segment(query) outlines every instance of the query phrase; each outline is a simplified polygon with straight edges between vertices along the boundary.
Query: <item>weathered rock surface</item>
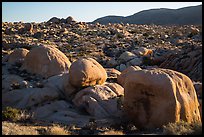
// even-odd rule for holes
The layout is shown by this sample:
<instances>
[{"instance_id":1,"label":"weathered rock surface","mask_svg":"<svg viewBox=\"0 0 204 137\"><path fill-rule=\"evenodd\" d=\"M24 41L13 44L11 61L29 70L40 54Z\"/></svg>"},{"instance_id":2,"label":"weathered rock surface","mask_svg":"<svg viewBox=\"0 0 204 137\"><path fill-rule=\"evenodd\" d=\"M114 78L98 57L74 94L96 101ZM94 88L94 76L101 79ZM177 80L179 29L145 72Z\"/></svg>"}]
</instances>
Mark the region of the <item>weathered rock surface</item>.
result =
<instances>
[{"instance_id":1,"label":"weathered rock surface","mask_svg":"<svg viewBox=\"0 0 204 137\"><path fill-rule=\"evenodd\" d=\"M57 99L59 99L60 95L57 91L51 88L45 87L43 88L29 88L13 90L9 92L2 94L2 106L8 106L16 108L24 109L27 108L35 106L33 105L38 105L42 103L47 101L51 101Z\"/></svg>"},{"instance_id":2,"label":"weathered rock surface","mask_svg":"<svg viewBox=\"0 0 204 137\"><path fill-rule=\"evenodd\" d=\"M38 46L40 47L33 48L27 55L21 68L22 70L24 69L29 72L31 73L38 74L46 78L55 75L65 72L69 71L69 68L71 64L69 60L61 51L56 48L52 46Z\"/></svg>"},{"instance_id":3,"label":"weathered rock surface","mask_svg":"<svg viewBox=\"0 0 204 137\"><path fill-rule=\"evenodd\" d=\"M11 75L3 75L2 78L2 93L8 92L16 88L16 89L25 88L29 86L29 83L26 81L21 77L17 75L13 75L9 74Z\"/></svg>"},{"instance_id":4,"label":"weathered rock surface","mask_svg":"<svg viewBox=\"0 0 204 137\"><path fill-rule=\"evenodd\" d=\"M78 92L73 100L73 103L78 107L83 108L91 115L100 118L108 117L112 116L116 116L117 117L121 115L120 104L119 105L120 98L116 98L119 96L123 96L124 92L122 87L116 83L107 83L103 85L94 85L96 86L86 88Z\"/></svg>"},{"instance_id":5,"label":"weathered rock surface","mask_svg":"<svg viewBox=\"0 0 204 137\"><path fill-rule=\"evenodd\" d=\"M90 120L91 116L88 116L81 113L75 109L73 105L63 100L58 100L60 101L54 101L48 104L44 104L41 106L33 109L32 111L34 114L33 119L46 121L51 122L51 121L64 124L71 125L69 124L80 126L78 127L82 127L89 123L89 118Z\"/></svg>"},{"instance_id":6,"label":"weathered rock surface","mask_svg":"<svg viewBox=\"0 0 204 137\"><path fill-rule=\"evenodd\" d=\"M81 90L77 88L72 86L70 83L70 78L69 73L64 73L62 74L56 75L51 77L44 81L45 87L48 87L54 89L60 93L62 98L65 98L67 100L72 100L72 99L77 91Z\"/></svg>"},{"instance_id":7,"label":"weathered rock surface","mask_svg":"<svg viewBox=\"0 0 204 137\"><path fill-rule=\"evenodd\" d=\"M182 120L190 123L193 122L201 122L200 114L198 109L199 105L196 93L193 85L191 80L185 75L181 73L172 70L164 69L160 69L156 68L158 69L154 69L134 71L128 74L126 78L124 88L125 92L124 97L124 112L130 120L135 122L138 127L147 128L151 128L160 127L165 124L169 122L177 122Z\"/></svg>"}]
</instances>

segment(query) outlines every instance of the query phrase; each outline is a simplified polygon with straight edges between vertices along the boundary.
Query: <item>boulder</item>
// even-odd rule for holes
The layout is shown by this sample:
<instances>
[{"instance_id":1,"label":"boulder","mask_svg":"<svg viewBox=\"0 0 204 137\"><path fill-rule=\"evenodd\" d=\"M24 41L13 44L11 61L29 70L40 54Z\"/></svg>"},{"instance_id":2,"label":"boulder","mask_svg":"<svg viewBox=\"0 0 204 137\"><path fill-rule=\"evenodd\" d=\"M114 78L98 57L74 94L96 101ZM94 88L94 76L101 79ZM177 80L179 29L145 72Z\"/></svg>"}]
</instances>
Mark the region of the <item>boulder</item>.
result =
<instances>
[{"instance_id":1,"label":"boulder","mask_svg":"<svg viewBox=\"0 0 204 137\"><path fill-rule=\"evenodd\" d=\"M61 97L62 98L63 98L68 101L72 100L77 91L82 90L79 88L73 87L70 83L69 73L64 73L50 77L47 79L43 81L44 85L44 87L46 87L54 89L59 92L59 93Z\"/></svg>"},{"instance_id":2,"label":"boulder","mask_svg":"<svg viewBox=\"0 0 204 137\"><path fill-rule=\"evenodd\" d=\"M124 96L124 88L118 84L116 83L105 82L103 85L106 86L108 86L111 90L115 92L117 96Z\"/></svg>"},{"instance_id":3,"label":"boulder","mask_svg":"<svg viewBox=\"0 0 204 137\"><path fill-rule=\"evenodd\" d=\"M24 26L24 30L30 32L34 31L33 30L33 25L30 23L25 23Z\"/></svg>"},{"instance_id":4,"label":"boulder","mask_svg":"<svg viewBox=\"0 0 204 137\"><path fill-rule=\"evenodd\" d=\"M124 84L126 77L128 73L133 72L139 70L143 70L138 66L131 66L122 71L120 75L117 77L117 81L120 85L124 86Z\"/></svg>"},{"instance_id":5,"label":"boulder","mask_svg":"<svg viewBox=\"0 0 204 137\"><path fill-rule=\"evenodd\" d=\"M77 93L72 101L78 107L82 109L84 109L91 115L97 118L114 117L119 117L121 114L120 104L120 100L121 98L117 96L123 96L124 92L122 87L116 83L115 84L111 84L107 83L103 85L97 85L90 87L88 87L82 90Z\"/></svg>"},{"instance_id":6,"label":"boulder","mask_svg":"<svg viewBox=\"0 0 204 137\"><path fill-rule=\"evenodd\" d=\"M81 58L71 64L70 69L70 73L69 71L70 77L70 84L74 86L74 87L78 87L93 86L97 84L101 85L102 84L106 81L107 77L107 74L105 69L95 60L91 58Z\"/></svg>"},{"instance_id":7,"label":"boulder","mask_svg":"<svg viewBox=\"0 0 204 137\"><path fill-rule=\"evenodd\" d=\"M114 67L118 64L116 60L113 58L111 58L111 59L107 61L107 66L110 67Z\"/></svg>"},{"instance_id":8,"label":"boulder","mask_svg":"<svg viewBox=\"0 0 204 137\"><path fill-rule=\"evenodd\" d=\"M138 56L135 55L135 54L128 51L126 51L122 53L118 59L119 60L122 62L120 63L125 62L126 62Z\"/></svg>"},{"instance_id":9,"label":"boulder","mask_svg":"<svg viewBox=\"0 0 204 137\"><path fill-rule=\"evenodd\" d=\"M134 71L128 74L126 78L124 88L125 92L124 97L124 113L128 118L130 120L134 122L137 127L142 128L153 128L162 127L162 125L166 125L170 122L178 122L182 120L189 123L196 122L201 122L201 119L199 109L198 110L199 105L196 93L192 82L189 77L181 73L172 70L166 69L160 69L156 68L158 69L154 69Z\"/></svg>"},{"instance_id":10,"label":"boulder","mask_svg":"<svg viewBox=\"0 0 204 137\"><path fill-rule=\"evenodd\" d=\"M148 49L144 47L141 47L136 50L133 50L133 54L134 53L138 56L151 56L153 53L154 52L150 49Z\"/></svg>"},{"instance_id":11,"label":"boulder","mask_svg":"<svg viewBox=\"0 0 204 137\"><path fill-rule=\"evenodd\" d=\"M22 70L24 69L29 72L31 73L38 74L46 78L55 75L68 71L71 64L69 60L61 51L56 48L52 46L40 46L30 50L30 51L27 55L21 68Z\"/></svg>"},{"instance_id":12,"label":"boulder","mask_svg":"<svg viewBox=\"0 0 204 137\"><path fill-rule=\"evenodd\" d=\"M33 37L37 39L41 39L43 36L43 32L37 32L35 33L34 33Z\"/></svg>"},{"instance_id":13,"label":"boulder","mask_svg":"<svg viewBox=\"0 0 204 137\"><path fill-rule=\"evenodd\" d=\"M22 64L23 63L26 56L29 52L29 50L22 48L17 48L19 49L15 49L9 56L8 59L8 63L12 64L19 63L17 64Z\"/></svg>"},{"instance_id":14,"label":"boulder","mask_svg":"<svg viewBox=\"0 0 204 137\"><path fill-rule=\"evenodd\" d=\"M90 125L93 119L94 121L94 123L98 125L97 126L109 126L114 124L118 122L119 121L117 118L117 120L109 118L97 118L93 116L87 115L87 112L81 111L78 110L72 103L62 100L56 100L58 101L54 101L46 103L45 103L40 106L33 108L31 111L33 115L32 119L34 120L38 120L46 122L54 122L69 125L73 125L81 128L84 127L90 126Z\"/></svg>"},{"instance_id":15,"label":"boulder","mask_svg":"<svg viewBox=\"0 0 204 137\"><path fill-rule=\"evenodd\" d=\"M129 63L133 66L140 66L142 63L142 59L140 58L135 58L129 61Z\"/></svg>"}]
</instances>

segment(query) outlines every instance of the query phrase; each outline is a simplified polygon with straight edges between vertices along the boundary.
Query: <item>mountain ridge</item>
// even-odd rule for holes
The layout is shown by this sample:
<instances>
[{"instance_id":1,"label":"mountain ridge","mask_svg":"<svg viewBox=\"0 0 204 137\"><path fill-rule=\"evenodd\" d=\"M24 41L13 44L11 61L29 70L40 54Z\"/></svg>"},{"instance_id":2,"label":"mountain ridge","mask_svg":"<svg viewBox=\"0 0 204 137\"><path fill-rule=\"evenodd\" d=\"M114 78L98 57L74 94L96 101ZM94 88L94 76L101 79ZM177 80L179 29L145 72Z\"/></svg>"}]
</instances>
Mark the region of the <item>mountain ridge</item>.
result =
<instances>
[{"instance_id":1,"label":"mountain ridge","mask_svg":"<svg viewBox=\"0 0 204 137\"><path fill-rule=\"evenodd\" d=\"M101 24L116 23L120 23L139 24L146 24L165 25L188 25L190 24L194 25L198 25L202 24L202 5L197 5L199 6L193 6L185 7L177 9L160 8L156 9L151 9L140 11L134 14L127 16L122 16L110 15L102 17L97 19L90 23L97 23L97 22Z\"/></svg>"}]
</instances>

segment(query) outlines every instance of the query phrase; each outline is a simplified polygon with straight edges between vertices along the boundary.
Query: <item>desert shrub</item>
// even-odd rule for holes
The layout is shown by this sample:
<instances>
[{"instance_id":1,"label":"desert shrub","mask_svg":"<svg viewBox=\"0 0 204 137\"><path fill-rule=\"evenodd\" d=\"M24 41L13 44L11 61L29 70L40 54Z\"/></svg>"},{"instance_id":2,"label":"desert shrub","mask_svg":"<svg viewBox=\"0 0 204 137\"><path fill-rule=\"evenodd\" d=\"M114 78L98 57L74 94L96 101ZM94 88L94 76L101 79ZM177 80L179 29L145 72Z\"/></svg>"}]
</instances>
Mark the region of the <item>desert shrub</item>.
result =
<instances>
[{"instance_id":1,"label":"desert shrub","mask_svg":"<svg viewBox=\"0 0 204 137\"><path fill-rule=\"evenodd\" d=\"M173 123L169 123L169 124L163 126L163 133L169 135L197 135L202 134L202 123L188 123L184 121L180 121L180 122Z\"/></svg>"},{"instance_id":2,"label":"desert shrub","mask_svg":"<svg viewBox=\"0 0 204 137\"><path fill-rule=\"evenodd\" d=\"M20 111L21 110L10 107L6 107L2 112L2 119L3 121L6 120L16 121L20 119Z\"/></svg>"}]
</instances>

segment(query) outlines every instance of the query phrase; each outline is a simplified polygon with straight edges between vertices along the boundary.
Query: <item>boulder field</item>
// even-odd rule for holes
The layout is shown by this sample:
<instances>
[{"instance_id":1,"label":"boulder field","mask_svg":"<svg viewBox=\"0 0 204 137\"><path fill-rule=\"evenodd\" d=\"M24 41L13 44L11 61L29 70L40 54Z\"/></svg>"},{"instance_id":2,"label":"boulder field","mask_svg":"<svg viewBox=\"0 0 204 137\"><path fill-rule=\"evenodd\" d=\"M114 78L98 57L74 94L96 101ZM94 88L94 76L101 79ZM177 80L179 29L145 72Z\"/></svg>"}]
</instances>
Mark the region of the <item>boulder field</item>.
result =
<instances>
[{"instance_id":1,"label":"boulder field","mask_svg":"<svg viewBox=\"0 0 204 137\"><path fill-rule=\"evenodd\" d=\"M9 106L21 109L29 109L34 114L33 118L48 121L52 121L64 123L74 123L79 126L83 126L87 124L90 118L98 119L99 124L101 119L112 119L126 117L120 121L128 120L134 123L139 128L156 128L169 123L170 122L178 122L182 120L190 123L195 122L201 122L200 107L197 92L200 88L199 84L196 84L196 91L194 85L190 78L184 74L173 70L153 67L143 69L138 66L131 66L120 72L105 68L93 58L80 58L71 63L65 55L54 47L52 46L40 46L32 49L28 52L21 49L19 50L21 54L14 60L22 65L18 71L25 70L32 74L42 76L41 86L32 87L32 82L26 81L23 77L13 74L6 74L10 72L3 74L2 106L4 107ZM12 64L9 60L13 58L15 54L19 55L14 51L8 56L8 67L3 68L6 70ZM108 79L114 72L115 82L108 81ZM23 62L18 62L20 58L24 58ZM112 121L113 125L116 121Z\"/></svg>"}]
</instances>

